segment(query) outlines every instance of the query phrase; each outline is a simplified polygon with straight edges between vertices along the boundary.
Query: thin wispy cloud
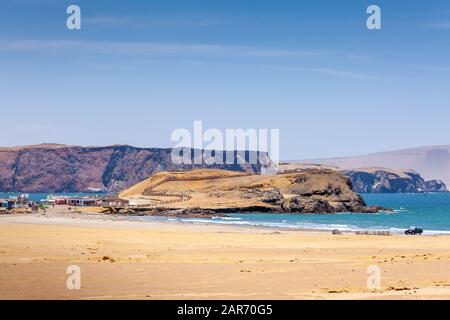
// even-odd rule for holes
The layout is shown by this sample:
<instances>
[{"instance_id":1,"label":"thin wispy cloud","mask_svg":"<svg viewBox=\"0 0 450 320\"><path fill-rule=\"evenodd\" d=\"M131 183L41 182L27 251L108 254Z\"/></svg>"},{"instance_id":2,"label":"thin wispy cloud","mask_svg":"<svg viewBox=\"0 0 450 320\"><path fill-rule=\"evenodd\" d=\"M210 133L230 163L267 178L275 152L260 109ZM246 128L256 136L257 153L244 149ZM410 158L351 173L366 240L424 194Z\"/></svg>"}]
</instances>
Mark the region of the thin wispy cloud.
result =
<instances>
[{"instance_id":1,"label":"thin wispy cloud","mask_svg":"<svg viewBox=\"0 0 450 320\"><path fill-rule=\"evenodd\" d=\"M339 76L354 79L366 80L373 79L377 79L374 76L366 74L354 72L352 71L344 70L329 68L311 68L311 70L320 73L327 74L335 76Z\"/></svg>"},{"instance_id":2,"label":"thin wispy cloud","mask_svg":"<svg viewBox=\"0 0 450 320\"><path fill-rule=\"evenodd\" d=\"M181 57L185 60L194 57L220 58L221 63L224 63L224 58L276 58L280 59L287 58L299 58L303 60L322 58L334 53L314 51L269 48L246 46L230 45L196 44L174 43L132 42L75 41L66 40L24 40L20 41L0 42L0 52L48 52L49 54L66 53L108 55L123 55L138 56L142 58L162 56L167 57ZM343 69L326 67L319 67L276 65L260 65L256 64L253 66L279 70L290 71L312 72L330 76L341 77L359 80L372 80L377 78L372 75ZM299 61L290 59L289 61Z\"/></svg>"},{"instance_id":3,"label":"thin wispy cloud","mask_svg":"<svg viewBox=\"0 0 450 320\"><path fill-rule=\"evenodd\" d=\"M441 10L434 11L425 13L422 13L422 15L429 16L445 16L450 15L450 10L441 9Z\"/></svg>"},{"instance_id":4,"label":"thin wispy cloud","mask_svg":"<svg viewBox=\"0 0 450 320\"><path fill-rule=\"evenodd\" d=\"M208 27L215 25L223 24L223 21L217 18L211 19L204 17L171 17L135 16L116 16L100 14L93 16L88 16L83 18L83 24L90 25L97 27L120 27L143 28L159 28L157 27L166 28L189 27Z\"/></svg>"},{"instance_id":5,"label":"thin wispy cloud","mask_svg":"<svg viewBox=\"0 0 450 320\"><path fill-rule=\"evenodd\" d=\"M442 66L424 65L407 65L408 68L412 68L421 70L437 72L449 72L450 70L450 66Z\"/></svg>"},{"instance_id":6,"label":"thin wispy cloud","mask_svg":"<svg viewBox=\"0 0 450 320\"><path fill-rule=\"evenodd\" d=\"M369 62L373 61L373 58L371 56L364 54L354 53L350 53L345 55L346 58L352 61L361 62Z\"/></svg>"},{"instance_id":7,"label":"thin wispy cloud","mask_svg":"<svg viewBox=\"0 0 450 320\"><path fill-rule=\"evenodd\" d=\"M99 16L85 17L83 19L83 24L98 26L120 26L127 25L131 24L132 20L130 18L126 17L117 17L102 15L97 15Z\"/></svg>"},{"instance_id":8,"label":"thin wispy cloud","mask_svg":"<svg viewBox=\"0 0 450 320\"><path fill-rule=\"evenodd\" d=\"M270 68L280 70L290 71L299 72L297 71L304 72L312 72L327 75L352 79L357 80L374 80L379 78L371 74L363 73L349 70L327 67L317 67L295 66L280 67L278 66L270 66Z\"/></svg>"},{"instance_id":9,"label":"thin wispy cloud","mask_svg":"<svg viewBox=\"0 0 450 320\"><path fill-rule=\"evenodd\" d=\"M25 52L42 51L52 53L59 51L66 51L82 53L136 55L193 55L216 56L279 57L308 57L320 55L320 52L295 50L284 50L258 47L231 45L197 44L173 43L139 42L115 42L93 41L43 40L23 40L21 41L6 41L0 42L0 51L18 51Z\"/></svg>"},{"instance_id":10,"label":"thin wispy cloud","mask_svg":"<svg viewBox=\"0 0 450 320\"><path fill-rule=\"evenodd\" d=\"M438 21L430 23L426 25L426 28L430 29L439 30L450 30L450 20L445 20L443 21Z\"/></svg>"}]
</instances>

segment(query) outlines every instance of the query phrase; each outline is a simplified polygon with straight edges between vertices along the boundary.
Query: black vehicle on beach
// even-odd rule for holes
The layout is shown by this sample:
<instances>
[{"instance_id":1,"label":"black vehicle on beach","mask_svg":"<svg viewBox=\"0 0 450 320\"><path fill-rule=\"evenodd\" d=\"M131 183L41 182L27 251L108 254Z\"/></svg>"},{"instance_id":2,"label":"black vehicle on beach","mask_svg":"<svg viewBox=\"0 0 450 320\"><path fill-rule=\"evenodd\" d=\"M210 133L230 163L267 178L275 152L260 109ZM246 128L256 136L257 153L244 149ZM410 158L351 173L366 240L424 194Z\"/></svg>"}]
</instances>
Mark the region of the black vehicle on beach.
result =
<instances>
[{"instance_id":1,"label":"black vehicle on beach","mask_svg":"<svg viewBox=\"0 0 450 320\"><path fill-rule=\"evenodd\" d=\"M423 233L423 229L419 227L410 227L409 229L405 231L405 234L408 235L422 235Z\"/></svg>"}]
</instances>

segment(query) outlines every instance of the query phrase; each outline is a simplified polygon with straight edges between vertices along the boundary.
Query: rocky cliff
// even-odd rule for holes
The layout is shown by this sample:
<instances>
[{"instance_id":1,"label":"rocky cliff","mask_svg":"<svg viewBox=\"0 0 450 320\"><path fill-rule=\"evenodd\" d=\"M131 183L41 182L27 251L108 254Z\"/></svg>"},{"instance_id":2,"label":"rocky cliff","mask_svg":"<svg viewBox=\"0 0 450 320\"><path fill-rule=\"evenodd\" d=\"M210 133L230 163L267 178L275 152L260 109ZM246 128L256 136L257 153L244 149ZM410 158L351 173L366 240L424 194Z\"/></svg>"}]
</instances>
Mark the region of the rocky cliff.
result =
<instances>
[{"instance_id":1,"label":"rocky cliff","mask_svg":"<svg viewBox=\"0 0 450 320\"><path fill-rule=\"evenodd\" d=\"M367 207L362 198L353 191L350 180L341 173L330 170L317 170L311 169L300 172L284 173L269 176L218 170L199 169L187 172L166 172L158 173L134 186L120 193L119 196L130 201L130 203L145 208L149 213L187 215L213 213L255 212L304 213L368 212L377 212L383 208L377 207Z\"/></svg>"},{"instance_id":2,"label":"rocky cliff","mask_svg":"<svg viewBox=\"0 0 450 320\"><path fill-rule=\"evenodd\" d=\"M450 185L450 145L442 145L440 146L431 146L385 152L375 153L364 155L342 158L309 160L301 161L303 163L313 163L336 167L342 170L353 170L357 168L377 167L382 168L389 168L401 170L406 169L411 169L418 173L426 180L438 179L444 182L445 184Z\"/></svg>"},{"instance_id":3,"label":"rocky cliff","mask_svg":"<svg viewBox=\"0 0 450 320\"><path fill-rule=\"evenodd\" d=\"M100 147L87 147L47 144L43 145L8 148L0 148L0 191L5 192L15 191L28 192L70 192L99 190L120 191L141 181L160 171L187 170L195 168L215 168L256 173L261 170L261 165L240 164L220 165L182 165L174 164L171 159L172 149L148 148L139 148L123 145ZM261 154L260 158L268 159L266 154Z\"/></svg>"},{"instance_id":4,"label":"rocky cliff","mask_svg":"<svg viewBox=\"0 0 450 320\"><path fill-rule=\"evenodd\" d=\"M370 168L368 169L357 169L344 171L344 174L348 176L351 179L354 191L360 193L414 193L437 192L448 192L446 185L442 181L438 180L425 181L418 173L410 170L400 170L377 168Z\"/></svg>"}]
</instances>

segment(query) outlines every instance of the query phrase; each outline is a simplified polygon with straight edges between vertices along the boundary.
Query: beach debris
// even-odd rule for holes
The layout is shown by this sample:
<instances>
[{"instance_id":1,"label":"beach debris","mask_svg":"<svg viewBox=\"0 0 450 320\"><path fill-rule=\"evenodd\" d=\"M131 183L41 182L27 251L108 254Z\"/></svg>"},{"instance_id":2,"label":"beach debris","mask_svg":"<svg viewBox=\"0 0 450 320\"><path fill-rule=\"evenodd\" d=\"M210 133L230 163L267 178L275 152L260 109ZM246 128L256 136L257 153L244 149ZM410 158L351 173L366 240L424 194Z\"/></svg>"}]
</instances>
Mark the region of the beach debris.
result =
<instances>
[{"instance_id":1,"label":"beach debris","mask_svg":"<svg viewBox=\"0 0 450 320\"><path fill-rule=\"evenodd\" d=\"M391 236L391 232L389 231L356 231L355 234L358 235L372 235L387 236Z\"/></svg>"},{"instance_id":2,"label":"beach debris","mask_svg":"<svg viewBox=\"0 0 450 320\"><path fill-rule=\"evenodd\" d=\"M112 263L116 262L116 260L109 256L103 256L102 259L104 261L110 261L108 262Z\"/></svg>"},{"instance_id":3,"label":"beach debris","mask_svg":"<svg viewBox=\"0 0 450 320\"><path fill-rule=\"evenodd\" d=\"M395 287L391 286L387 288L389 289L387 290L394 291L409 291L413 290L412 288L404 287ZM419 288L415 288L413 289L417 289Z\"/></svg>"},{"instance_id":4,"label":"beach debris","mask_svg":"<svg viewBox=\"0 0 450 320\"><path fill-rule=\"evenodd\" d=\"M333 294L348 293L349 291L345 289L340 289L342 290L329 290L328 293Z\"/></svg>"}]
</instances>

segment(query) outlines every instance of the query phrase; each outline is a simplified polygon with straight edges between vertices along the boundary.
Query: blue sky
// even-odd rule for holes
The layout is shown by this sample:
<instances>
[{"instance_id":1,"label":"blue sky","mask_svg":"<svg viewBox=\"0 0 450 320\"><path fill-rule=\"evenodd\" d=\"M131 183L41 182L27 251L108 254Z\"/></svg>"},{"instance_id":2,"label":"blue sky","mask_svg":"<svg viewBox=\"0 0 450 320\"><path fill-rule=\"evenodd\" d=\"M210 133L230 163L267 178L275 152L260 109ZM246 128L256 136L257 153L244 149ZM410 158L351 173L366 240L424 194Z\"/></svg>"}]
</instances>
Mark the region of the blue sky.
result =
<instances>
[{"instance_id":1,"label":"blue sky","mask_svg":"<svg viewBox=\"0 0 450 320\"><path fill-rule=\"evenodd\" d=\"M282 160L341 156L418 146L450 143L450 5L447 0L421 1L347 1L201 0L121 1L1 0L0 5L0 103L3 132L0 136L0 145L6 146L52 142L82 145L128 144L145 147L171 147L170 134L176 128L192 129L194 120L202 120L205 128L280 128ZM382 30L371 31L366 28L366 8L371 4L380 5L382 12ZM80 5L82 13L82 29L70 31L66 27L66 7L71 4Z\"/></svg>"}]
</instances>

